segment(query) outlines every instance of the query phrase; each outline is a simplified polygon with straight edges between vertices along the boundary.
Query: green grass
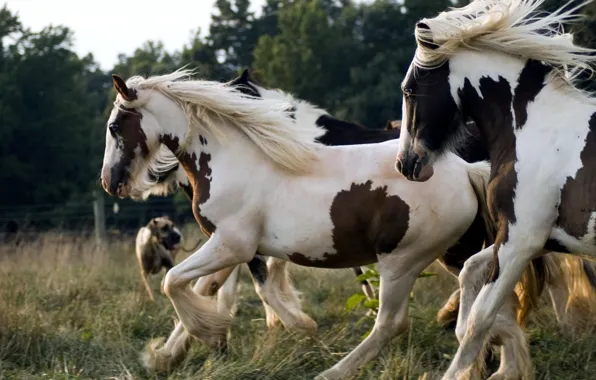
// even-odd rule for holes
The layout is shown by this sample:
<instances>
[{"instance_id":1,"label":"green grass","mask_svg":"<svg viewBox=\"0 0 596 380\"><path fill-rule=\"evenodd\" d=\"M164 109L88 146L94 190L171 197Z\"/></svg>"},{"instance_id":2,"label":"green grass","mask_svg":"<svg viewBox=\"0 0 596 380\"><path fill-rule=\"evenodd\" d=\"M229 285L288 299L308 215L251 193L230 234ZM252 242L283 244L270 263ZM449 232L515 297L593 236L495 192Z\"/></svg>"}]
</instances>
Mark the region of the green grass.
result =
<instances>
[{"instance_id":1,"label":"green grass","mask_svg":"<svg viewBox=\"0 0 596 380\"><path fill-rule=\"evenodd\" d=\"M174 324L174 311L166 297L159 292L159 277L152 278L157 302L146 303L134 255L133 240L112 244L104 249L96 249L92 243L83 239L62 239L56 235L48 235L40 241L17 247L0 246L0 379L167 379L259 380L270 379L288 380L309 379L331 366L357 345L372 326L372 320L364 316L365 310L345 311L346 300L360 288L350 270L329 271L291 267L296 286L303 294L304 310L318 322L319 330L316 337L307 337L280 329L269 332L265 325L263 309L245 267L240 278L237 314L233 321L228 354L224 358L213 355L199 342L195 343L188 358L167 377L147 374L139 362L139 353L150 338L168 335ZM438 267L432 267L440 275L417 280L410 317L411 330L395 339L382 356L360 371L357 379L416 379L428 372L429 379L437 378L446 368L457 347L453 332L442 328L435 322L436 311L456 287L456 282ZM596 370L596 335L588 334L574 340L560 335L549 305L545 301L540 312L535 314L528 329L537 379L592 379Z\"/></svg>"}]
</instances>

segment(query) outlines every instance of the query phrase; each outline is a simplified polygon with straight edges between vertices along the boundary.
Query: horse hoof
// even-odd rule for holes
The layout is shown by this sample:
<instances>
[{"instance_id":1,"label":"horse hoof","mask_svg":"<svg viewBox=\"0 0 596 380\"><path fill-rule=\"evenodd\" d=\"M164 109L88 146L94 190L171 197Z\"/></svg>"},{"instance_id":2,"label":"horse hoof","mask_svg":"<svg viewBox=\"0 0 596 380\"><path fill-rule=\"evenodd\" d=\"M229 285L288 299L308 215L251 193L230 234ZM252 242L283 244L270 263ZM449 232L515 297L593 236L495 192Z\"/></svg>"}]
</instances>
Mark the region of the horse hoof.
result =
<instances>
[{"instance_id":1,"label":"horse hoof","mask_svg":"<svg viewBox=\"0 0 596 380\"><path fill-rule=\"evenodd\" d=\"M345 378L347 376L342 376L342 374L338 371L332 368L329 369L321 373L314 378L314 380L336 380Z\"/></svg>"}]
</instances>

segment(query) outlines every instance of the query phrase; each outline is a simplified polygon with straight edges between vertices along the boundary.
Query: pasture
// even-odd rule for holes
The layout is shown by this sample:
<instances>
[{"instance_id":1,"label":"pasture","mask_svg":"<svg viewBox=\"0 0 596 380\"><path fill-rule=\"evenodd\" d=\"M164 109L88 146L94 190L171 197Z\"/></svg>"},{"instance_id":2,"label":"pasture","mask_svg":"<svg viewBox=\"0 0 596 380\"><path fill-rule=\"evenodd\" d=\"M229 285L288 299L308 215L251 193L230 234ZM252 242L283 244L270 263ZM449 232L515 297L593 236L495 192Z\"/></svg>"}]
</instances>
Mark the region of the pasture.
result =
<instances>
[{"instance_id":1,"label":"pasture","mask_svg":"<svg viewBox=\"0 0 596 380\"><path fill-rule=\"evenodd\" d=\"M175 312L167 298L159 292L159 277L152 277L152 285L156 295L156 303L148 302L139 275L134 253L134 238L114 239L104 248L97 248L92 239L84 237L66 237L56 233L49 233L30 243L0 246L0 379L171 379L256 380L273 379L286 380L309 379L334 364L358 344L374 323L364 309L345 311L346 300L361 289L350 270L330 270L290 267L296 287L302 292L304 310L315 319L320 327L315 337L308 337L280 329L268 331L265 324L263 306L255 292L246 267L242 268L238 292L237 311L232 325L228 354L220 357L211 354L205 346L195 341L188 358L168 375L147 374L139 359L139 353L151 338L168 335L174 325ZM435 263L428 270L439 275L420 279L416 282L412 303L409 332L395 339L384 354L358 373L356 379L436 379L446 368L457 347L453 331L442 328L435 321L437 310L455 288L457 282ZM587 332L573 338L560 333L545 293L539 311L532 314L527 329L537 379L591 379L596 371L596 334ZM194 244L199 229L195 225L185 227L186 247Z\"/></svg>"}]
</instances>

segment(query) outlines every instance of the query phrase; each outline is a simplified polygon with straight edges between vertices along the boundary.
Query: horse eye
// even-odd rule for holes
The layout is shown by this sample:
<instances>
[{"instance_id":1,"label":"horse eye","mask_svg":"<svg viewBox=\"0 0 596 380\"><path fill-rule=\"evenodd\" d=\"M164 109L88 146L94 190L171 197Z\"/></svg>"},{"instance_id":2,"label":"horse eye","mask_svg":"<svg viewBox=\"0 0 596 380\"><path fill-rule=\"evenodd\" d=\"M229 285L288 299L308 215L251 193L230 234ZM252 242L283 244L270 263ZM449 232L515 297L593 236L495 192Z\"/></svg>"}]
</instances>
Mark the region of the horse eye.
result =
<instances>
[{"instance_id":1,"label":"horse eye","mask_svg":"<svg viewBox=\"0 0 596 380\"><path fill-rule=\"evenodd\" d=\"M119 129L119 125L116 123L110 123L108 127L109 127L110 131L115 132Z\"/></svg>"},{"instance_id":2,"label":"horse eye","mask_svg":"<svg viewBox=\"0 0 596 380\"><path fill-rule=\"evenodd\" d=\"M412 91L411 88L405 88L401 91L403 92L405 96L410 96L412 95Z\"/></svg>"}]
</instances>

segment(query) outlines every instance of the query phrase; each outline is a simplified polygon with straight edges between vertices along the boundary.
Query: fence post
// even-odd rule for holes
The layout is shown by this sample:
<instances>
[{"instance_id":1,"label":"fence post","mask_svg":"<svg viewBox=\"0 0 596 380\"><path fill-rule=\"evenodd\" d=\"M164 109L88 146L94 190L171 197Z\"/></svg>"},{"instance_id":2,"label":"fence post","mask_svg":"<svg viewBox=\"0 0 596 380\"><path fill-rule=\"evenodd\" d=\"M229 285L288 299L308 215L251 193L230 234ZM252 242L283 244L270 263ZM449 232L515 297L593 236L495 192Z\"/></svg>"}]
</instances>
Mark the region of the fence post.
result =
<instances>
[{"instance_id":1,"label":"fence post","mask_svg":"<svg viewBox=\"0 0 596 380\"><path fill-rule=\"evenodd\" d=\"M102 245L105 241L106 235L105 214L103 194L96 190L93 190L93 205L94 219L95 233L96 241L98 245Z\"/></svg>"}]
</instances>

